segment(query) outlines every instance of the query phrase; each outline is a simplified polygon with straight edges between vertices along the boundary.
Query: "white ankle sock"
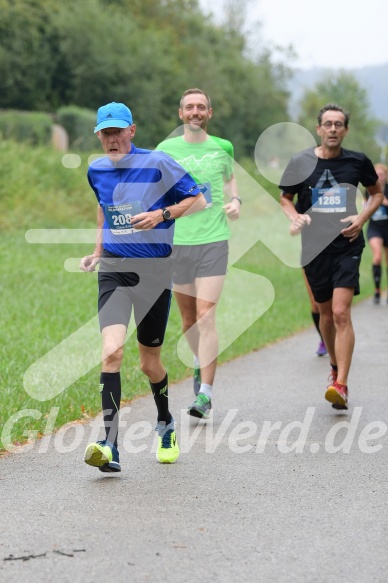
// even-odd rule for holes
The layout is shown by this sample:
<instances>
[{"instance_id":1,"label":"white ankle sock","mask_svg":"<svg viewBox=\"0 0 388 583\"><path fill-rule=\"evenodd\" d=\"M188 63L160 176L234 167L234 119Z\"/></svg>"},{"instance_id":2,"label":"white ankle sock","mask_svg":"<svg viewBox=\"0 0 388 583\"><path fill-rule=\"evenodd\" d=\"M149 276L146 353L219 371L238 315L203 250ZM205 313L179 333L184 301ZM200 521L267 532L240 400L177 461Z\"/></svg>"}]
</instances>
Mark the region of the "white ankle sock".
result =
<instances>
[{"instance_id":1,"label":"white ankle sock","mask_svg":"<svg viewBox=\"0 0 388 583\"><path fill-rule=\"evenodd\" d=\"M210 385L203 383L201 383L200 389L199 393L205 394L210 400L212 397L212 391L213 387Z\"/></svg>"}]
</instances>

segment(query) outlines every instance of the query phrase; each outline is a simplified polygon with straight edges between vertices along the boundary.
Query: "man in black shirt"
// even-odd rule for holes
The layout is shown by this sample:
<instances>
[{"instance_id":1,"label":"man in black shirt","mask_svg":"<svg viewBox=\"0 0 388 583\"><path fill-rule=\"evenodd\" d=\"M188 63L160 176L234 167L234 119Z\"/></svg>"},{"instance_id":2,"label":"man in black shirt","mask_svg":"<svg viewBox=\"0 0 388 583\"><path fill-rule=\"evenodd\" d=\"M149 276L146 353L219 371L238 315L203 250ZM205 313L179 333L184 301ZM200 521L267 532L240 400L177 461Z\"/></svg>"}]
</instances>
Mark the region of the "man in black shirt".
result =
<instances>
[{"instance_id":1,"label":"man in black shirt","mask_svg":"<svg viewBox=\"0 0 388 583\"><path fill-rule=\"evenodd\" d=\"M355 341L351 315L352 296L359 294L359 268L362 251L365 245L362 228L382 202L382 189L372 163L364 154L342 148L342 142L348 132L349 114L341 107L335 104L328 104L321 109L318 116L317 133L321 140L321 145L304 151L292 158L281 179L281 205L293 224L293 229L302 231L302 264L320 312L320 328L330 357L332 380L324 396L337 409L347 409L348 395L347 383ZM360 182L366 187L370 196L367 204L359 215L356 206L357 187ZM298 212L292 202L297 194Z\"/></svg>"}]
</instances>

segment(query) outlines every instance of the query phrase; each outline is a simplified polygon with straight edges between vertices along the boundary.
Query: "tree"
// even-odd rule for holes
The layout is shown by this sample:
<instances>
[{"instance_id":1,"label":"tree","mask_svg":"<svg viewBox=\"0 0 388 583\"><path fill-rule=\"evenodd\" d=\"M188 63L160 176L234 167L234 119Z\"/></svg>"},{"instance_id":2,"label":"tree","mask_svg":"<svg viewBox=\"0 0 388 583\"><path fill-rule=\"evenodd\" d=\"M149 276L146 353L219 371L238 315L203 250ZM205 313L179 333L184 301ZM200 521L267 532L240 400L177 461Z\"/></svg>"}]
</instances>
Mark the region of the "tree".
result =
<instances>
[{"instance_id":1,"label":"tree","mask_svg":"<svg viewBox=\"0 0 388 583\"><path fill-rule=\"evenodd\" d=\"M0 108L28 109L32 110L48 108L51 100L52 82L52 75L56 67L58 57L57 34L52 22L57 6L55 0L47 0L43 3L39 0L0 0L0 77L2 81L0 96Z\"/></svg>"},{"instance_id":2,"label":"tree","mask_svg":"<svg viewBox=\"0 0 388 583\"><path fill-rule=\"evenodd\" d=\"M317 117L320 108L329 103L336 103L350 112L349 134L347 135L345 147L355 150L364 152L373 160L377 160L379 156L379 150L375 138L378 122L370 115L367 91L361 87L355 77L350 73L342 71L335 75L328 73L319 81L313 89L306 91L300 102L300 113L297 122L306 127L315 137L316 133Z\"/></svg>"},{"instance_id":3,"label":"tree","mask_svg":"<svg viewBox=\"0 0 388 583\"><path fill-rule=\"evenodd\" d=\"M123 101L131 107L138 127L137 140L145 147L153 147L173 131L180 123L177 113L180 95L189 87L199 87L209 93L216 109L211 132L232 140L236 148L236 156L252 155L259 134L270 125L287 118L286 67L272 64L270 52L248 54L242 9L249 0L228 1L229 19L225 24L217 24L211 17L205 18L196 0L65 0L0 0L0 75L2 79L0 106L4 108L55 111L62 106L72 105L93 110L110 101Z\"/></svg>"}]
</instances>

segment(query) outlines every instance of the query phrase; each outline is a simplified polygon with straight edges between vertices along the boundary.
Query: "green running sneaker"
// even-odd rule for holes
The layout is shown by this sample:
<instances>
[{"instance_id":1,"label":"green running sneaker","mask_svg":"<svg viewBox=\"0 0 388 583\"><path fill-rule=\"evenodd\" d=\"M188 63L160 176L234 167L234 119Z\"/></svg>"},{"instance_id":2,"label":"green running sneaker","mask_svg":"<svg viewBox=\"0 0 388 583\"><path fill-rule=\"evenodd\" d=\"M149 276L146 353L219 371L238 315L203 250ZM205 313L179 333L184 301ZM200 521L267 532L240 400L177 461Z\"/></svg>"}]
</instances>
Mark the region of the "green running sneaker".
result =
<instances>
[{"instance_id":1,"label":"green running sneaker","mask_svg":"<svg viewBox=\"0 0 388 583\"><path fill-rule=\"evenodd\" d=\"M106 440L102 440L88 445L85 451L84 460L87 464L98 468L102 472L121 472L121 467L119 461L119 453L116 447L110 442Z\"/></svg>"},{"instance_id":2,"label":"green running sneaker","mask_svg":"<svg viewBox=\"0 0 388 583\"><path fill-rule=\"evenodd\" d=\"M205 394L199 393L195 401L192 405L188 407L188 414L195 417L207 419L209 416L212 408L211 401Z\"/></svg>"},{"instance_id":3,"label":"green running sneaker","mask_svg":"<svg viewBox=\"0 0 388 583\"><path fill-rule=\"evenodd\" d=\"M193 387L195 396L198 396L200 390L201 384L201 372L199 367L195 366L194 368L193 381Z\"/></svg>"},{"instance_id":4,"label":"green running sneaker","mask_svg":"<svg viewBox=\"0 0 388 583\"><path fill-rule=\"evenodd\" d=\"M158 433L158 447L156 455L157 458L160 463L174 463L178 459L180 452L176 436L174 420L172 420L167 426L165 421L157 422L156 430Z\"/></svg>"}]
</instances>

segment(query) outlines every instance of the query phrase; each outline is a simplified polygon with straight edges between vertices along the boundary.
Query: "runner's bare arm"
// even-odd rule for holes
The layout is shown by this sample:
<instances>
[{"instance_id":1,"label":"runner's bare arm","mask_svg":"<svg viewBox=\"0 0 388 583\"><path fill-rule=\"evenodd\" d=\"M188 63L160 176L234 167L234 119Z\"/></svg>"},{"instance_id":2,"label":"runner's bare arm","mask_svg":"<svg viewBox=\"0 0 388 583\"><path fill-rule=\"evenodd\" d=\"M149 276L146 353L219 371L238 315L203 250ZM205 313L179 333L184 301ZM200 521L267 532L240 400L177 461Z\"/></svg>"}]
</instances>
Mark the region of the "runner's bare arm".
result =
<instances>
[{"instance_id":1,"label":"runner's bare arm","mask_svg":"<svg viewBox=\"0 0 388 583\"><path fill-rule=\"evenodd\" d=\"M305 226L311 224L311 219L310 215L298 213L293 202L294 195L290 193L281 193L280 199L280 203L284 212L289 220L291 221L290 232L291 235L295 235L300 233L301 229Z\"/></svg>"},{"instance_id":2,"label":"runner's bare arm","mask_svg":"<svg viewBox=\"0 0 388 583\"><path fill-rule=\"evenodd\" d=\"M228 218L233 221L238 219L240 215L241 199L240 200L236 179L233 173L229 180L225 181L224 186L224 191L227 196L229 196L230 201L223 206L223 207Z\"/></svg>"},{"instance_id":3,"label":"runner's bare arm","mask_svg":"<svg viewBox=\"0 0 388 583\"><path fill-rule=\"evenodd\" d=\"M81 259L80 266L80 270L87 272L91 272L95 271L96 265L99 263L103 248L102 245L102 231L104 220L104 215L101 207L98 203L97 212L97 226L96 241L95 248L93 254L86 256Z\"/></svg>"},{"instance_id":4,"label":"runner's bare arm","mask_svg":"<svg viewBox=\"0 0 388 583\"><path fill-rule=\"evenodd\" d=\"M177 219L183 216L186 216L203 209L206 205L206 200L200 192L198 195L185 198L177 204L171 206L165 207L170 213L171 220ZM163 218L162 209L155 210L135 215L131 218L131 225L137 229L151 229L164 220Z\"/></svg>"},{"instance_id":5,"label":"runner's bare arm","mask_svg":"<svg viewBox=\"0 0 388 583\"><path fill-rule=\"evenodd\" d=\"M368 187L369 197L360 214L349 216L340 221L344 223L352 223L341 231L342 235L348 238L351 242L357 238L363 226L380 206L384 198L381 185L378 180L375 185Z\"/></svg>"}]
</instances>

